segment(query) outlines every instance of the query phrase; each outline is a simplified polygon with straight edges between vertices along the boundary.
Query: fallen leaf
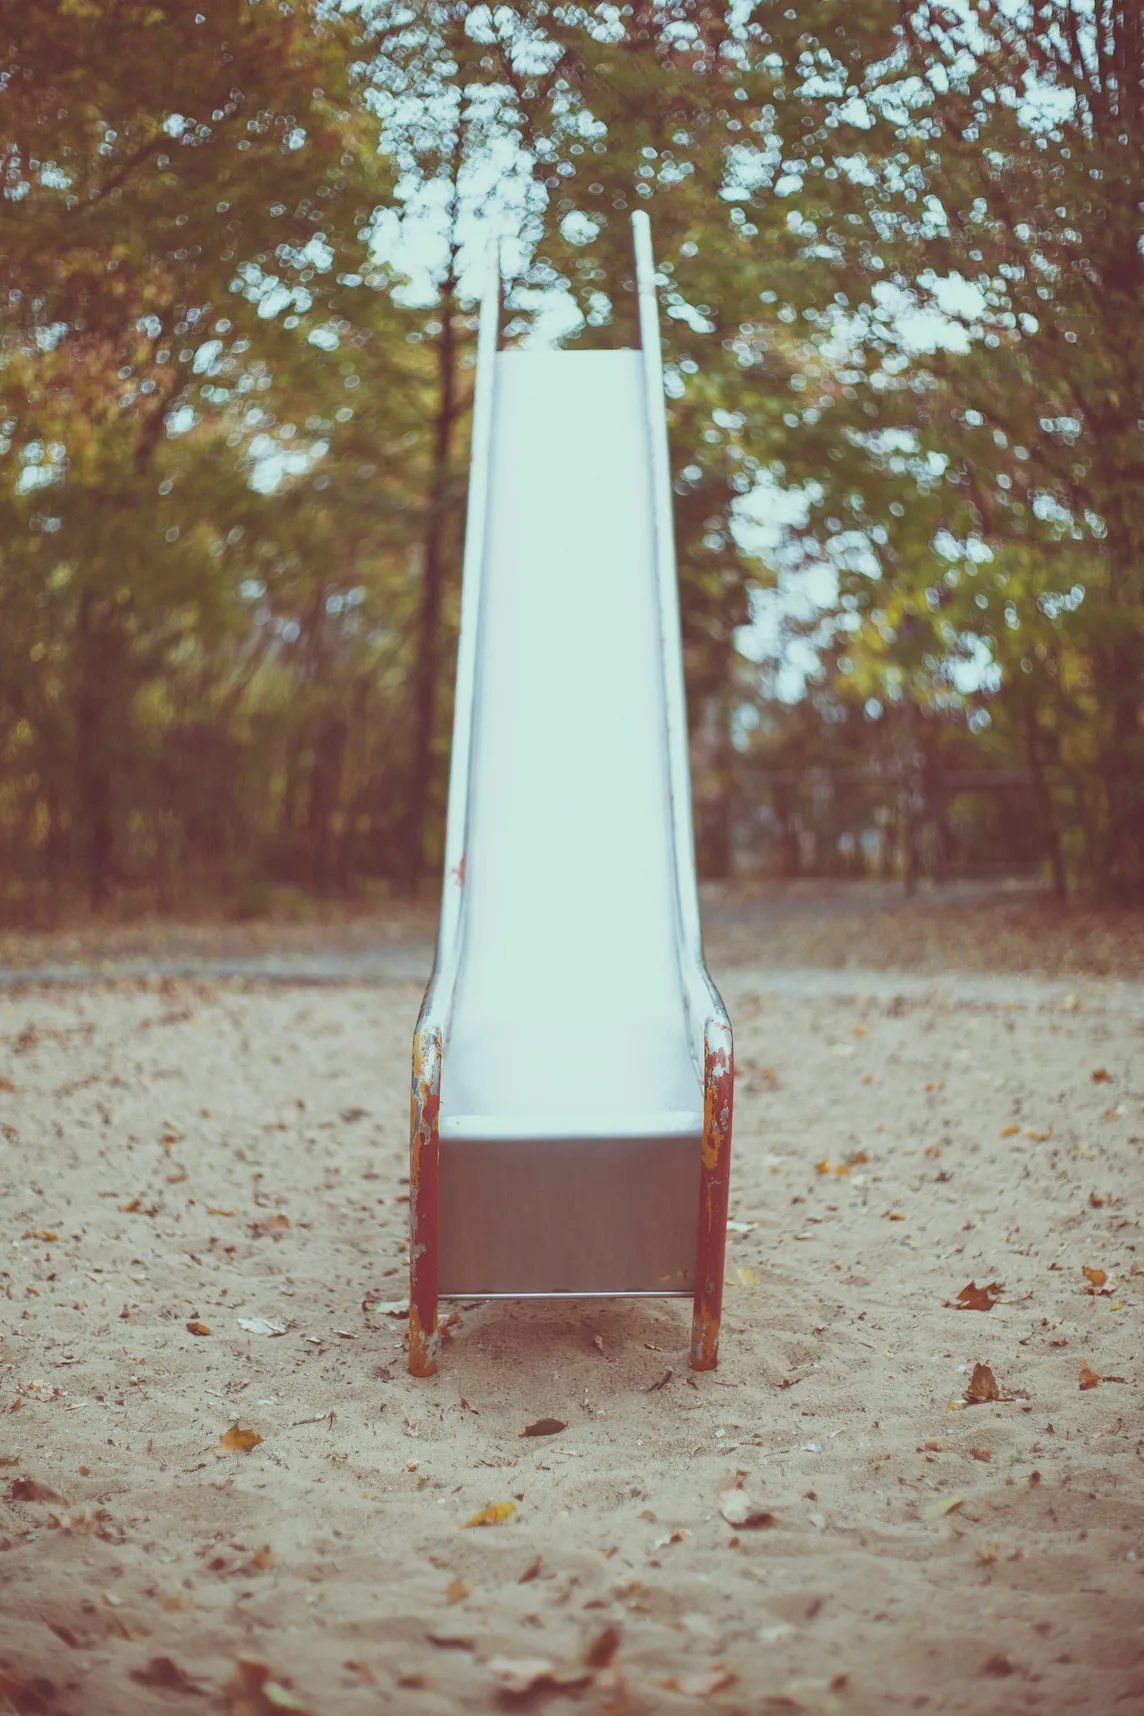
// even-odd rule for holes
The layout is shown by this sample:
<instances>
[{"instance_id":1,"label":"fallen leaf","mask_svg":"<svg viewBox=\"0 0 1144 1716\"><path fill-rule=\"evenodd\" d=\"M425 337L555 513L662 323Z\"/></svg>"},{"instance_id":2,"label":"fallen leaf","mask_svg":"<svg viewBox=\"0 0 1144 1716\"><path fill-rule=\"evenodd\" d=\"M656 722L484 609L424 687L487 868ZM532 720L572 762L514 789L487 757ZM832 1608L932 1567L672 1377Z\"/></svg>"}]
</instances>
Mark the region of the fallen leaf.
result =
<instances>
[{"instance_id":1,"label":"fallen leaf","mask_svg":"<svg viewBox=\"0 0 1144 1716\"><path fill-rule=\"evenodd\" d=\"M232 1218L236 1215L236 1211L218 1207L208 1207L207 1212L208 1216Z\"/></svg>"},{"instance_id":2,"label":"fallen leaf","mask_svg":"<svg viewBox=\"0 0 1144 1716\"><path fill-rule=\"evenodd\" d=\"M531 1582L539 1576L542 1564L542 1558L537 1554L517 1580L519 1584Z\"/></svg>"},{"instance_id":3,"label":"fallen leaf","mask_svg":"<svg viewBox=\"0 0 1144 1716\"><path fill-rule=\"evenodd\" d=\"M262 1317L238 1319L238 1326L247 1332L256 1335L279 1336L286 1334L285 1325Z\"/></svg>"},{"instance_id":4,"label":"fallen leaf","mask_svg":"<svg viewBox=\"0 0 1144 1716\"><path fill-rule=\"evenodd\" d=\"M685 1528L676 1528L669 1533L657 1538L652 1546L657 1549L665 1548L684 1541L689 1533Z\"/></svg>"},{"instance_id":5,"label":"fallen leaf","mask_svg":"<svg viewBox=\"0 0 1144 1716\"><path fill-rule=\"evenodd\" d=\"M286 1685L275 1680L266 1664L252 1659L240 1659L236 1664L234 1672L225 1689L227 1716L272 1716L281 1711L291 1712L295 1716L308 1716L308 1709Z\"/></svg>"},{"instance_id":6,"label":"fallen leaf","mask_svg":"<svg viewBox=\"0 0 1144 1716\"><path fill-rule=\"evenodd\" d=\"M717 1498L719 1512L729 1525L736 1529L768 1527L775 1524L774 1514L763 1507L762 1503L738 1482L720 1491Z\"/></svg>"},{"instance_id":7,"label":"fallen leaf","mask_svg":"<svg viewBox=\"0 0 1144 1716\"><path fill-rule=\"evenodd\" d=\"M906 1220L905 1216L902 1212L894 1211L884 1212L883 1219L887 1219L894 1222L898 1222Z\"/></svg>"},{"instance_id":8,"label":"fallen leaf","mask_svg":"<svg viewBox=\"0 0 1144 1716\"><path fill-rule=\"evenodd\" d=\"M962 1506L964 1499L961 1495L939 1497L927 1504L922 1511L922 1517L927 1521L936 1522Z\"/></svg>"},{"instance_id":9,"label":"fallen leaf","mask_svg":"<svg viewBox=\"0 0 1144 1716\"><path fill-rule=\"evenodd\" d=\"M503 1521L516 1511L516 1504L512 1502L503 1502L490 1505L480 1510L463 1523L462 1529L495 1525Z\"/></svg>"},{"instance_id":10,"label":"fallen leaf","mask_svg":"<svg viewBox=\"0 0 1144 1716\"><path fill-rule=\"evenodd\" d=\"M448 1605L454 1605L465 1600L471 1593L471 1586L462 1578L458 1576L452 1579L445 1592L445 1600Z\"/></svg>"},{"instance_id":11,"label":"fallen leaf","mask_svg":"<svg viewBox=\"0 0 1144 1716\"><path fill-rule=\"evenodd\" d=\"M169 1656L151 1657L145 1667L131 1670L131 1678L141 1684L162 1689L200 1695L206 1693L207 1687L193 1678Z\"/></svg>"},{"instance_id":12,"label":"fallen leaf","mask_svg":"<svg viewBox=\"0 0 1144 1716\"><path fill-rule=\"evenodd\" d=\"M814 1170L817 1175L829 1175L832 1171L832 1165L828 1158L824 1158L814 1164Z\"/></svg>"},{"instance_id":13,"label":"fallen leaf","mask_svg":"<svg viewBox=\"0 0 1144 1716\"><path fill-rule=\"evenodd\" d=\"M142 1207L140 1198L134 1198L126 1205L121 1207L121 1213L134 1213L139 1211Z\"/></svg>"},{"instance_id":14,"label":"fallen leaf","mask_svg":"<svg viewBox=\"0 0 1144 1716\"><path fill-rule=\"evenodd\" d=\"M44 1228L36 1228L38 1229L27 1230L22 1237L39 1239L46 1242L54 1242L58 1240L58 1232Z\"/></svg>"},{"instance_id":15,"label":"fallen leaf","mask_svg":"<svg viewBox=\"0 0 1144 1716\"><path fill-rule=\"evenodd\" d=\"M989 1312L993 1307L1003 1290L1003 1284L995 1281L979 1288L973 1280L957 1293L954 1305L956 1309Z\"/></svg>"},{"instance_id":16,"label":"fallen leaf","mask_svg":"<svg viewBox=\"0 0 1144 1716\"><path fill-rule=\"evenodd\" d=\"M1013 1665L1003 1654L997 1653L985 1662L980 1671L981 1675L999 1678L1007 1677L1015 1672Z\"/></svg>"},{"instance_id":17,"label":"fallen leaf","mask_svg":"<svg viewBox=\"0 0 1144 1716\"><path fill-rule=\"evenodd\" d=\"M520 1658L493 1657L489 1659L486 1667L501 1691L511 1697L522 1697L542 1686L572 1686L583 1684L590 1676L588 1670L571 1668L560 1669L550 1658Z\"/></svg>"},{"instance_id":18,"label":"fallen leaf","mask_svg":"<svg viewBox=\"0 0 1144 1716\"><path fill-rule=\"evenodd\" d=\"M1084 1391L1097 1387L1101 1379L1100 1375L1092 1370L1086 1362L1082 1362L1079 1383L1080 1390Z\"/></svg>"},{"instance_id":19,"label":"fallen leaf","mask_svg":"<svg viewBox=\"0 0 1144 1716\"><path fill-rule=\"evenodd\" d=\"M1015 1124L1010 1124L1003 1128L1000 1133L1000 1137L1005 1138L1014 1136L1018 1134L1021 1129Z\"/></svg>"},{"instance_id":20,"label":"fallen leaf","mask_svg":"<svg viewBox=\"0 0 1144 1716\"><path fill-rule=\"evenodd\" d=\"M367 1308L370 1314L381 1315L392 1317L403 1317L409 1315L409 1301L406 1299L394 1301L381 1301Z\"/></svg>"},{"instance_id":21,"label":"fallen leaf","mask_svg":"<svg viewBox=\"0 0 1144 1716\"><path fill-rule=\"evenodd\" d=\"M221 1436L217 1448L220 1452L250 1452L264 1440L254 1429L243 1429L237 1419Z\"/></svg>"},{"instance_id":22,"label":"fallen leaf","mask_svg":"<svg viewBox=\"0 0 1144 1716\"><path fill-rule=\"evenodd\" d=\"M979 1363L975 1363L971 1378L965 1393L966 1404L977 1404L1001 1400L1001 1394L994 1375L989 1366Z\"/></svg>"},{"instance_id":23,"label":"fallen leaf","mask_svg":"<svg viewBox=\"0 0 1144 1716\"><path fill-rule=\"evenodd\" d=\"M667 1690L675 1691L689 1697L709 1697L728 1688L735 1683L737 1676L720 1663L715 1663L709 1667L692 1673L671 1677L659 1683ZM782 1705L790 1710L801 1709L801 1705L797 1705L783 1698ZM768 1707L778 1708L774 1700L766 1700Z\"/></svg>"},{"instance_id":24,"label":"fallen leaf","mask_svg":"<svg viewBox=\"0 0 1144 1716\"><path fill-rule=\"evenodd\" d=\"M1092 1071L1091 1076L1092 1082L1097 1083L1102 1083L1111 1082L1112 1075L1106 1068L1100 1067Z\"/></svg>"},{"instance_id":25,"label":"fallen leaf","mask_svg":"<svg viewBox=\"0 0 1144 1716\"><path fill-rule=\"evenodd\" d=\"M558 1434L568 1427L566 1422L552 1418L542 1418L527 1426L520 1434L523 1437L543 1437Z\"/></svg>"},{"instance_id":26,"label":"fallen leaf","mask_svg":"<svg viewBox=\"0 0 1144 1716\"><path fill-rule=\"evenodd\" d=\"M612 1663L621 1642L621 1633L619 1628L613 1625L603 1630L589 1646L585 1653L585 1662L593 1669L607 1668Z\"/></svg>"},{"instance_id":27,"label":"fallen leaf","mask_svg":"<svg viewBox=\"0 0 1144 1716\"><path fill-rule=\"evenodd\" d=\"M266 1231L283 1231L290 1228L291 1224L290 1219L284 1212L277 1212L272 1215L260 1221L256 1225Z\"/></svg>"},{"instance_id":28,"label":"fallen leaf","mask_svg":"<svg viewBox=\"0 0 1144 1716\"><path fill-rule=\"evenodd\" d=\"M207 1336L211 1335L211 1329L203 1322L199 1320L192 1320L187 1322L185 1326L188 1332L196 1336Z\"/></svg>"},{"instance_id":29,"label":"fallen leaf","mask_svg":"<svg viewBox=\"0 0 1144 1716\"><path fill-rule=\"evenodd\" d=\"M14 1082L10 1079L6 1077L0 1077L0 1091L10 1092L14 1092L16 1088Z\"/></svg>"},{"instance_id":30,"label":"fallen leaf","mask_svg":"<svg viewBox=\"0 0 1144 1716\"><path fill-rule=\"evenodd\" d=\"M1082 1265L1082 1273L1094 1288L1098 1289L1104 1286L1107 1279L1106 1270Z\"/></svg>"},{"instance_id":31,"label":"fallen leaf","mask_svg":"<svg viewBox=\"0 0 1144 1716\"><path fill-rule=\"evenodd\" d=\"M649 1393L661 1390L671 1381L674 1374L672 1366L667 1366L659 1378L651 1383L644 1391Z\"/></svg>"},{"instance_id":32,"label":"fallen leaf","mask_svg":"<svg viewBox=\"0 0 1144 1716\"><path fill-rule=\"evenodd\" d=\"M44 1502L64 1502L65 1498L56 1490L48 1485L27 1477L19 1477L11 1480L8 1497L9 1501Z\"/></svg>"},{"instance_id":33,"label":"fallen leaf","mask_svg":"<svg viewBox=\"0 0 1144 1716\"><path fill-rule=\"evenodd\" d=\"M991 1462L991 1451L987 1449L977 1448L971 1448L970 1451L972 1457L976 1460L982 1462Z\"/></svg>"}]
</instances>

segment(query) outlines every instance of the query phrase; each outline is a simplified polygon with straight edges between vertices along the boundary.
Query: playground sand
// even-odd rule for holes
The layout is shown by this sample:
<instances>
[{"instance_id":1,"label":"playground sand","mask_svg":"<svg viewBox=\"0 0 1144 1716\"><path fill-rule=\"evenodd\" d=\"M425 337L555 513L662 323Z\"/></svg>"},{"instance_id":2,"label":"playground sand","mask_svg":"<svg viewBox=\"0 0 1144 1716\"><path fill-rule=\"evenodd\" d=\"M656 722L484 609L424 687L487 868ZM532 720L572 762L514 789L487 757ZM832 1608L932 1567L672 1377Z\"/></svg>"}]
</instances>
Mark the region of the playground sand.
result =
<instances>
[{"instance_id":1,"label":"playground sand","mask_svg":"<svg viewBox=\"0 0 1144 1716\"><path fill-rule=\"evenodd\" d=\"M413 1383L403 1370L403 1322L383 1307L405 1297L405 1103L415 987L85 989L0 997L0 1496L0 1709L108 1716L213 1708L245 1716L271 1712L638 1711L1080 1713L1144 1711L1144 1430L1142 1419L1144 988L946 989L848 973L831 993L776 993L773 974L738 968L724 975L740 1064L722 1368L689 1377L686 1308L677 1301L464 1307L436 1379ZM955 1308L968 1283L1002 1283L990 1311ZM564 1425L552 1436L521 1434L543 1417Z\"/></svg>"}]
</instances>

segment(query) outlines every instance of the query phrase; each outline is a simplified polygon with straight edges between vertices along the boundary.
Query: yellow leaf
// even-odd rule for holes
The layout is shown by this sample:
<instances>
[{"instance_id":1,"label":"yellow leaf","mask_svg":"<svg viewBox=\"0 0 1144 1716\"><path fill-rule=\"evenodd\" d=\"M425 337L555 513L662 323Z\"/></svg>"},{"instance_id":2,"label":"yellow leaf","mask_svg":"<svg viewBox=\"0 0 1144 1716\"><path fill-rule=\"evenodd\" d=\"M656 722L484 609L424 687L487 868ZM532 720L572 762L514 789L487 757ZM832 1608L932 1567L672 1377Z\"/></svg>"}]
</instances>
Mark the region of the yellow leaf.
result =
<instances>
[{"instance_id":1,"label":"yellow leaf","mask_svg":"<svg viewBox=\"0 0 1144 1716\"><path fill-rule=\"evenodd\" d=\"M452 1605L462 1601L470 1595L470 1586L466 1581L458 1576L453 1578L445 1592L445 1600L447 1604Z\"/></svg>"},{"instance_id":2,"label":"yellow leaf","mask_svg":"<svg viewBox=\"0 0 1144 1716\"><path fill-rule=\"evenodd\" d=\"M489 1505L476 1513L463 1523L462 1529L495 1525L505 1520L516 1511L516 1504L510 1501Z\"/></svg>"},{"instance_id":3,"label":"yellow leaf","mask_svg":"<svg viewBox=\"0 0 1144 1716\"><path fill-rule=\"evenodd\" d=\"M1016 1124L1010 1124L1002 1129L1000 1135L1002 1138L1011 1137L1017 1135L1020 1129Z\"/></svg>"},{"instance_id":4,"label":"yellow leaf","mask_svg":"<svg viewBox=\"0 0 1144 1716\"><path fill-rule=\"evenodd\" d=\"M224 1452L250 1452L264 1440L254 1429L243 1429L237 1419L219 1439L218 1450Z\"/></svg>"},{"instance_id":5,"label":"yellow leaf","mask_svg":"<svg viewBox=\"0 0 1144 1716\"><path fill-rule=\"evenodd\" d=\"M188 1332L196 1336L211 1336L211 1329L205 1323L199 1320L192 1320L187 1322L185 1326Z\"/></svg>"},{"instance_id":6,"label":"yellow leaf","mask_svg":"<svg viewBox=\"0 0 1144 1716\"><path fill-rule=\"evenodd\" d=\"M928 1521L934 1522L943 1518L963 1505L964 1498L960 1495L938 1497L923 1509L923 1517Z\"/></svg>"},{"instance_id":7,"label":"yellow leaf","mask_svg":"<svg viewBox=\"0 0 1144 1716\"><path fill-rule=\"evenodd\" d=\"M1083 1265L1082 1274L1096 1289L1104 1286L1107 1279L1106 1270Z\"/></svg>"}]
</instances>

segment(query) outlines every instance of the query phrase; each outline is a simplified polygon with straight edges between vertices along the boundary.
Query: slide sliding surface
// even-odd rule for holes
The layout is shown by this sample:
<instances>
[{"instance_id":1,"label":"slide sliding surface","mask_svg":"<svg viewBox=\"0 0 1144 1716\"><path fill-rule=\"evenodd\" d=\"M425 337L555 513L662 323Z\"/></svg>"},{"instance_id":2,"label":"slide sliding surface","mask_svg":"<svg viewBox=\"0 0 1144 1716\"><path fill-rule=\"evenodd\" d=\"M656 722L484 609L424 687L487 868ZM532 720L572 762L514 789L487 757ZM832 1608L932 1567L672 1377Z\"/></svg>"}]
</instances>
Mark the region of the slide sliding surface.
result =
<instances>
[{"instance_id":1,"label":"slide sliding surface","mask_svg":"<svg viewBox=\"0 0 1144 1716\"><path fill-rule=\"evenodd\" d=\"M415 1038L411 1170L411 1369L432 1370L436 1351L436 1295L695 1293L693 1363L714 1364L722 1279L732 1081L730 1026L701 963L659 356L646 227L640 236L643 351L496 351L496 295L482 309L442 919L437 962Z\"/></svg>"}]
</instances>

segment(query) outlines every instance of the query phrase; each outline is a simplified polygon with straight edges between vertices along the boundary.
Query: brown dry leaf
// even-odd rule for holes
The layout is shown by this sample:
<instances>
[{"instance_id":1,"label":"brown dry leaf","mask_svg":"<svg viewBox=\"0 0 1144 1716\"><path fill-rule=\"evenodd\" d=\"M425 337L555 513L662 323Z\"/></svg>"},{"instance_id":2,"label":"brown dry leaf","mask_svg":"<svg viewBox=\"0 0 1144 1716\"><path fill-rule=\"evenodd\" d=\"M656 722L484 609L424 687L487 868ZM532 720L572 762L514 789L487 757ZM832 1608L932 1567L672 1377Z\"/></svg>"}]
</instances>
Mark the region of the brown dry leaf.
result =
<instances>
[{"instance_id":1,"label":"brown dry leaf","mask_svg":"<svg viewBox=\"0 0 1144 1716\"><path fill-rule=\"evenodd\" d=\"M1097 1083L1102 1083L1111 1082L1112 1075L1106 1068L1100 1067L1092 1071L1091 1076L1092 1082Z\"/></svg>"},{"instance_id":2,"label":"brown dry leaf","mask_svg":"<svg viewBox=\"0 0 1144 1716\"><path fill-rule=\"evenodd\" d=\"M0 1091L10 1092L14 1092L16 1088L13 1081L6 1077L0 1077Z\"/></svg>"},{"instance_id":3,"label":"brown dry leaf","mask_svg":"<svg viewBox=\"0 0 1144 1716\"><path fill-rule=\"evenodd\" d=\"M868 1164L869 1160L868 1154L864 1151L860 1150L849 1153L851 1154L847 1157L847 1161L850 1167Z\"/></svg>"},{"instance_id":4,"label":"brown dry leaf","mask_svg":"<svg viewBox=\"0 0 1144 1716\"><path fill-rule=\"evenodd\" d=\"M249 1453L264 1440L255 1430L249 1428L243 1429L237 1419L222 1435L217 1446L217 1452L240 1452Z\"/></svg>"},{"instance_id":5,"label":"brown dry leaf","mask_svg":"<svg viewBox=\"0 0 1144 1716\"><path fill-rule=\"evenodd\" d=\"M56 1490L50 1486L28 1477L19 1477L11 1480L8 1497L9 1501L46 1502L64 1502L65 1498Z\"/></svg>"},{"instance_id":6,"label":"brown dry leaf","mask_svg":"<svg viewBox=\"0 0 1144 1716\"><path fill-rule=\"evenodd\" d=\"M904 1213L897 1211L888 1211L883 1213L883 1218L893 1222L900 1222L906 1219Z\"/></svg>"},{"instance_id":7,"label":"brown dry leaf","mask_svg":"<svg viewBox=\"0 0 1144 1716\"><path fill-rule=\"evenodd\" d=\"M1087 1266L1082 1266L1082 1273L1095 1289L1099 1289L1105 1285L1107 1278L1106 1270Z\"/></svg>"},{"instance_id":8,"label":"brown dry leaf","mask_svg":"<svg viewBox=\"0 0 1144 1716\"><path fill-rule=\"evenodd\" d=\"M814 1171L820 1175L828 1175L833 1171L831 1162L826 1157L814 1164Z\"/></svg>"},{"instance_id":9,"label":"brown dry leaf","mask_svg":"<svg viewBox=\"0 0 1144 1716\"><path fill-rule=\"evenodd\" d=\"M268 1544L253 1553L248 1566L260 1570L264 1570L273 1565L274 1556Z\"/></svg>"},{"instance_id":10,"label":"brown dry leaf","mask_svg":"<svg viewBox=\"0 0 1144 1716\"><path fill-rule=\"evenodd\" d=\"M539 1577L542 1565L542 1558L537 1554L520 1576L517 1582L521 1584L530 1582Z\"/></svg>"},{"instance_id":11,"label":"brown dry leaf","mask_svg":"<svg viewBox=\"0 0 1144 1716\"><path fill-rule=\"evenodd\" d=\"M201 1695L206 1693L209 1688L192 1677L169 1656L151 1657L145 1667L131 1670L131 1678L142 1685L186 1693Z\"/></svg>"},{"instance_id":12,"label":"brown dry leaf","mask_svg":"<svg viewBox=\"0 0 1144 1716\"><path fill-rule=\"evenodd\" d=\"M923 1518L930 1522L936 1522L962 1506L964 1499L961 1495L950 1495L936 1498L925 1506L922 1511Z\"/></svg>"},{"instance_id":13,"label":"brown dry leaf","mask_svg":"<svg viewBox=\"0 0 1144 1716\"><path fill-rule=\"evenodd\" d=\"M763 1507L762 1503L747 1490L743 1488L741 1480L725 1488L718 1493L717 1500L718 1509L725 1521L735 1529L760 1528L774 1525L775 1519L773 1513Z\"/></svg>"},{"instance_id":14,"label":"brown dry leaf","mask_svg":"<svg viewBox=\"0 0 1144 1716\"><path fill-rule=\"evenodd\" d=\"M137 1197L130 1201L127 1205L121 1207L121 1213L134 1213L139 1211L142 1207L141 1200Z\"/></svg>"},{"instance_id":15,"label":"brown dry leaf","mask_svg":"<svg viewBox=\"0 0 1144 1716\"><path fill-rule=\"evenodd\" d=\"M186 1331L195 1336L210 1336L212 1332L208 1325L199 1320L195 1319L187 1322L185 1325Z\"/></svg>"},{"instance_id":16,"label":"brown dry leaf","mask_svg":"<svg viewBox=\"0 0 1144 1716\"><path fill-rule=\"evenodd\" d=\"M986 1312L990 1311L1003 1290L1003 1284L995 1281L979 1288L973 1280L958 1292L954 1306L959 1309Z\"/></svg>"},{"instance_id":17,"label":"brown dry leaf","mask_svg":"<svg viewBox=\"0 0 1144 1716\"><path fill-rule=\"evenodd\" d=\"M252 1659L240 1659L236 1664L234 1672L225 1689L227 1716L276 1716L276 1712L290 1712L294 1716L308 1716L308 1709L286 1685L275 1680L266 1664Z\"/></svg>"},{"instance_id":18,"label":"brown dry leaf","mask_svg":"<svg viewBox=\"0 0 1144 1716\"><path fill-rule=\"evenodd\" d=\"M585 1661L592 1669L602 1669L610 1666L618 1650L621 1640L621 1633L618 1627L611 1625L602 1631L589 1646L585 1653Z\"/></svg>"},{"instance_id":19,"label":"brown dry leaf","mask_svg":"<svg viewBox=\"0 0 1144 1716\"><path fill-rule=\"evenodd\" d=\"M966 1404L977 1404L1001 1400L1001 1394L994 1375L989 1366L979 1363L975 1363L971 1378L965 1393Z\"/></svg>"},{"instance_id":20,"label":"brown dry leaf","mask_svg":"<svg viewBox=\"0 0 1144 1716\"><path fill-rule=\"evenodd\" d=\"M445 1600L448 1605L454 1605L465 1600L471 1593L471 1586L462 1578L458 1576L452 1579L445 1592Z\"/></svg>"},{"instance_id":21,"label":"brown dry leaf","mask_svg":"<svg viewBox=\"0 0 1144 1716\"><path fill-rule=\"evenodd\" d=\"M980 1448L970 1448L970 1454L976 1460L982 1462L991 1462L991 1450Z\"/></svg>"},{"instance_id":22,"label":"brown dry leaf","mask_svg":"<svg viewBox=\"0 0 1144 1716\"><path fill-rule=\"evenodd\" d=\"M737 1676L721 1663L715 1663L706 1668L679 1676L673 1676L659 1683L667 1690L675 1691L689 1697L705 1698L727 1689L736 1682Z\"/></svg>"},{"instance_id":23,"label":"brown dry leaf","mask_svg":"<svg viewBox=\"0 0 1144 1716\"><path fill-rule=\"evenodd\" d=\"M1015 1124L1010 1124L1002 1129L999 1136L1003 1138L1007 1138L1017 1135L1020 1130L1019 1126Z\"/></svg>"},{"instance_id":24,"label":"brown dry leaf","mask_svg":"<svg viewBox=\"0 0 1144 1716\"><path fill-rule=\"evenodd\" d=\"M559 1667L549 1658L519 1658L495 1657L488 1660L487 1668L500 1690L509 1697L520 1698L543 1686L560 1687L572 1687L584 1684L591 1677L588 1669Z\"/></svg>"},{"instance_id":25,"label":"brown dry leaf","mask_svg":"<svg viewBox=\"0 0 1144 1716\"><path fill-rule=\"evenodd\" d=\"M502 1522L516 1512L516 1504L510 1501L490 1505L480 1510L463 1523L462 1529L491 1526Z\"/></svg>"},{"instance_id":26,"label":"brown dry leaf","mask_svg":"<svg viewBox=\"0 0 1144 1716\"><path fill-rule=\"evenodd\" d=\"M58 1232L44 1228L36 1228L38 1229L27 1230L23 1236L25 1239L32 1238L39 1239L46 1242L54 1242L58 1240Z\"/></svg>"},{"instance_id":27,"label":"brown dry leaf","mask_svg":"<svg viewBox=\"0 0 1144 1716\"><path fill-rule=\"evenodd\" d=\"M544 1437L557 1434L567 1428L567 1422L551 1418L542 1418L527 1426L520 1434L523 1437Z\"/></svg>"},{"instance_id":28,"label":"brown dry leaf","mask_svg":"<svg viewBox=\"0 0 1144 1716\"><path fill-rule=\"evenodd\" d=\"M1079 1383L1080 1390L1084 1391L1097 1387L1101 1379L1100 1375L1093 1371L1086 1362L1082 1362Z\"/></svg>"}]
</instances>

